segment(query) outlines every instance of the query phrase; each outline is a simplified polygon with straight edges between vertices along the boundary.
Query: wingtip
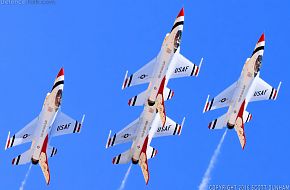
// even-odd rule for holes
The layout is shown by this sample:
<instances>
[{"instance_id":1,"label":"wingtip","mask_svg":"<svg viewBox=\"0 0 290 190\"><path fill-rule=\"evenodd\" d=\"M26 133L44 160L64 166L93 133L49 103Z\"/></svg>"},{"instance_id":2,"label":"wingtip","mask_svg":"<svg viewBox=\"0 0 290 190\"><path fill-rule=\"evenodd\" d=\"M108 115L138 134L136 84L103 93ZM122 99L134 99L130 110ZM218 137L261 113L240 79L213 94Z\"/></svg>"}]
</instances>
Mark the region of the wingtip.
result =
<instances>
[{"instance_id":1,"label":"wingtip","mask_svg":"<svg viewBox=\"0 0 290 190\"><path fill-rule=\"evenodd\" d=\"M10 143L9 140L10 142L10 132L9 130L8 134L5 146L5 149L6 151Z\"/></svg>"},{"instance_id":2,"label":"wingtip","mask_svg":"<svg viewBox=\"0 0 290 190\"><path fill-rule=\"evenodd\" d=\"M82 125L83 123L85 118L85 114L83 114L81 122Z\"/></svg>"},{"instance_id":3,"label":"wingtip","mask_svg":"<svg viewBox=\"0 0 290 190\"><path fill-rule=\"evenodd\" d=\"M106 144L105 148L107 149L108 148L110 143L109 142L110 136L111 138L111 133L112 131L110 129L109 133Z\"/></svg>"},{"instance_id":4,"label":"wingtip","mask_svg":"<svg viewBox=\"0 0 290 190\"><path fill-rule=\"evenodd\" d=\"M181 122L181 127L183 127L186 119L186 117L183 117L182 124Z\"/></svg>"},{"instance_id":5,"label":"wingtip","mask_svg":"<svg viewBox=\"0 0 290 190\"><path fill-rule=\"evenodd\" d=\"M265 36L264 32L263 32L258 41L258 43L265 41Z\"/></svg>"},{"instance_id":6,"label":"wingtip","mask_svg":"<svg viewBox=\"0 0 290 190\"><path fill-rule=\"evenodd\" d=\"M203 59L205 58L202 57L199 64L198 69L198 71L196 75L197 77L199 74L203 63Z\"/></svg>"},{"instance_id":7,"label":"wingtip","mask_svg":"<svg viewBox=\"0 0 290 190\"><path fill-rule=\"evenodd\" d=\"M183 6L179 13L177 17L177 18L183 16L184 16L184 8Z\"/></svg>"},{"instance_id":8,"label":"wingtip","mask_svg":"<svg viewBox=\"0 0 290 190\"><path fill-rule=\"evenodd\" d=\"M59 72L57 76L57 78L64 75L64 68L62 67Z\"/></svg>"},{"instance_id":9,"label":"wingtip","mask_svg":"<svg viewBox=\"0 0 290 190\"><path fill-rule=\"evenodd\" d=\"M283 81L280 81L277 89L277 92L279 92L282 82Z\"/></svg>"},{"instance_id":10,"label":"wingtip","mask_svg":"<svg viewBox=\"0 0 290 190\"><path fill-rule=\"evenodd\" d=\"M127 83L128 69L125 74L125 75L122 86L122 89L123 91L126 87Z\"/></svg>"},{"instance_id":11,"label":"wingtip","mask_svg":"<svg viewBox=\"0 0 290 190\"><path fill-rule=\"evenodd\" d=\"M207 106L209 105L207 105L209 100L210 94L209 96L208 94L207 99L205 103L204 110L203 108L203 112L204 114L207 110Z\"/></svg>"}]
</instances>

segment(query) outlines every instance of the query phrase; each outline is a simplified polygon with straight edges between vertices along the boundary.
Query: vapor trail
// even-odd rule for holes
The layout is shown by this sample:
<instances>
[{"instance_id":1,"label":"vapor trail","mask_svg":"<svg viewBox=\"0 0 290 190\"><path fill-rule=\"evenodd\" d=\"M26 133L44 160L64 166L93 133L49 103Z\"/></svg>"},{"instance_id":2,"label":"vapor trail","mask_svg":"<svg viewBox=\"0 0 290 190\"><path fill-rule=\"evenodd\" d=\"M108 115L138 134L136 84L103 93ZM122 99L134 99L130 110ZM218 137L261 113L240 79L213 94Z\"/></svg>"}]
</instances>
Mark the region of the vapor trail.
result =
<instances>
[{"instance_id":1,"label":"vapor trail","mask_svg":"<svg viewBox=\"0 0 290 190\"><path fill-rule=\"evenodd\" d=\"M123 190L125 187L127 180L128 177L130 173L132 165L132 163L131 163L124 177L120 186L118 190Z\"/></svg>"},{"instance_id":2,"label":"vapor trail","mask_svg":"<svg viewBox=\"0 0 290 190\"><path fill-rule=\"evenodd\" d=\"M19 189L19 190L23 190L29 175L32 167L32 164L30 164L30 165L27 172L26 173L24 180L23 180Z\"/></svg>"},{"instance_id":3,"label":"vapor trail","mask_svg":"<svg viewBox=\"0 0 290 190\"><path fill-rule=\"evenodd\" d=\"M206 171L202 179L202 181L199 186L199 190L206 190L208 186L208 184L211 178L211 173L214 167L217 160L218 155L220 154L220 150L222 145L227 132L227 129L226 129L217 147L214 152L214 153L211 158L210 162Z\"/></svg>"}]
</instances>

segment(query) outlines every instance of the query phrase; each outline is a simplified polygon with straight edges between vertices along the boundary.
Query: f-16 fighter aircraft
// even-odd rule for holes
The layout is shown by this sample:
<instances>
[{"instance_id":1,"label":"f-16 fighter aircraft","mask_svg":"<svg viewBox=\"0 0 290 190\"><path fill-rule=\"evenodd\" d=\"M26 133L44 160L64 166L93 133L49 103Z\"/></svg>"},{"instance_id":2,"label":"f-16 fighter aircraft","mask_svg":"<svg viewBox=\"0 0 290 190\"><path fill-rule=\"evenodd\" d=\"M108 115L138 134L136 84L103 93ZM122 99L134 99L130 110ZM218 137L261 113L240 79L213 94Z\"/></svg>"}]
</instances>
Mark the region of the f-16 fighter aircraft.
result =
<instances>
[{"instance_id":1,"label":"f-16 fighter aircraft","mask_svg":"<svg viewBox=\"0 0 290 190\"><path fill-rule=\"evenodd\" d=\"M9 132L6 144L5 149L13 147L22 144L30 142L32 143L31 148L22 154L13 159L12 162L13 165L20 165L25 164L31 162L35 165L39 163L45 178L47 185L49 184L50 180L50 171L48 165L48 158L53 157L57 153L57 149L49 145L49 139L52 137L68 134L74 133L78 133L81 131L83 120L84 122L84 115L81 122L75 120L63 113L60 109L64 84L64 70L62 67L55 80L54 84L50 93L47 93L42 109L39 115L29 123L22 129L11 137Z\"/></svg>"},{"instance_id":2,"label":"f-16 fighter aircraft","mask_svg":"<svg viewBox=\"0 0 290 190\"><path fill-rule=\"evenodd\" d=\"M251 57L247 59L244 66L239 79L226 89L217 96L209 101L209 96L208 96L203 112L204 112L224 107L229 107L227 113L209 123L208 129L221 129L226 126L230 129L234 128L237 133L242 149L244 149L246 143L246 139L244 127L244 123L250 121L253 115L246 111L247 106L249 102L265 100L276 100L281 84L280 82L277 89L274 88L268 84L260 78L260 70L264 51L265 41L265 37L263 33L257 43Z\"/></svg>"},{"instance_id":3,"label":"f-16 fighter aircraft","mask_svg":"<svg viewBox=\"0 0 290 190\"><path fill-rule=\"evenodd\" d=\"M157 109L160 115L163 126L166 122L166 115L164 105L164 101L170 99L173 95L173 91L167 88L166 87L169 79L174 78L186 77L193 76L198 76L201 65L203 59L201 59L199 66L195 65L182 55L180 53L180 45L183 28L184 20L184 9L182 8L178 15L170 32L166 34L160 51L157 56L144 66L136 72L128 77L128 70L126 73L122 87L122 89L132 86L146 83L150 83L148 88L149 94L147 91L143 92L129 100L129 106L137 106L144 105L147 100L149 106L153 106L157 103Z\"/></svg>"},{"instance_id":4,"label":"f-16 fighter aircraft","mask_svg":"<svg viewBox=\"0 0 290 190\"><path fill-rule=\"evenodd\" d=\"M111 130L106 144L106 148L114 146L122 143L133 142L131 148L124 152L113 158L112 163L115 164L125 164L130 162L131 160L133 164L139 164L141 168L146 184L148 184L149 178L149 172L147 160L154 157L157 153L156 149L150 146L152 138L165 136L176 135L180 135L184 123L185 117L183 120L181 126L169 118L167 116L165 126L162 126L162 122L160 118L159 114L156 113L156 104L150 107L146 101L144 109L141 116L127 126L127 127L115 134L111 138Z\"/></svg>"}]
</instances>

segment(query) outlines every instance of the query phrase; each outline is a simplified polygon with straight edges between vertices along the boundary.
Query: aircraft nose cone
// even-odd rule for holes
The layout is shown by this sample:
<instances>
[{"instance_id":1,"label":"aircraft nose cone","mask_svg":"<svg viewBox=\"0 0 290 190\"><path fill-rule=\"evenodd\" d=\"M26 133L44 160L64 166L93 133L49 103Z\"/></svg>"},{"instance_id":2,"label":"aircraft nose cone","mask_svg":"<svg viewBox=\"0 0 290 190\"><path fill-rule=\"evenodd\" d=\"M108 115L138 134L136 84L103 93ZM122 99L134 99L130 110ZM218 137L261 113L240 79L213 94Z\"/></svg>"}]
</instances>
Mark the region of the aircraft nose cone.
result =
<instances>
[{"instance_id":1,"label":"aircraft nose cone","mask_svg":"<svg viewBox=\"0 0 290 190\"><path fill-rule=\"evenodd\" d=\"M263 41L265 41L265 36L263 32L258 41L258 43L259 43Z\"/></svg>"},{"instance_id":2,"label":"aircraft nose cone","mask_svg":"<svg viewBox=\"0 0 290 190\"><path fill-rule=\"evenodd\" d=\"M64 75L64 68L62 67L59 72L57 76L58 77Z\"/></svg>"},{"instance_id":3,"label":"aircraft nose cone","mask_svg":"<svg viewBox=\"0 0 290 190\"><path fill-rule=\"evenodd\" d=\"M179 13L177 17L177 18L181 16L184 16L184 8L182 8Z\"/></svg>"}]
</instances>

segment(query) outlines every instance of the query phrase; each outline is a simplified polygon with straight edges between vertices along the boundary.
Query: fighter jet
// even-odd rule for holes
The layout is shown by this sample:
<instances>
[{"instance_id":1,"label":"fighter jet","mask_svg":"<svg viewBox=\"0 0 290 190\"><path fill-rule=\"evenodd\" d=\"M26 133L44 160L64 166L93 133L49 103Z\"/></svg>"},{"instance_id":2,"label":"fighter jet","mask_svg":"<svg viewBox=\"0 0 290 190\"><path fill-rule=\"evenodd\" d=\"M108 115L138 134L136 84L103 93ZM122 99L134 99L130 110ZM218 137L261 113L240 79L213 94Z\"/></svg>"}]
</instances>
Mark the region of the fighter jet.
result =
<instances>
[{"instance_id":1,"label":"fighter jet","mask_svg":"<svg viewBox=\"0 0 290 190\"><path fill-rule=\"evenodd\" d=\"M145 91L134 97L130 99L128 104L131 106L137 106L144 105L147 100L149 106L153 106L157 103L157 108L164 126L166 122L166 114L164 106L164 101L169 99L173 96L174 92L166 87L169 79L174 78L186 77L193 76L198 76L203 59L201 59L199 66L196 65L191 62L180 53L180 46L182 33L183 29L184 19L184 9L182 8L179 13L175 20L174 24L170 32L166 34L160 51L156 57L155 57L148 63L136 72L128 77L128 71L127 71L123 82L122 89L132 86L147 83L149 83L148 92L149 90L150 94Z\"/></svg>"},{"instance_id":2,"label":"fighter jet","mask_svg":"<svg viewBox=\"0 0 290 190\"><path fill-rule=\"evenodd\" d=\"M35 165L39 164L41 168L45 178L47 185L50 183L50 172L48 164L48 158L52 157L57 154L57 149L49 145L49 138L57 136L74 133L80 133L84 119L84 114L81 123L63 113L60 109L64 84L64 70L65 69L61 68L56 78L53 86L50 92L46 96L42 109L39 115L29 123L22 129L11 137L9 131L5 147L5 150L12 147L22 144L26 143L31 142L31 148L22 154L16 157L12 161L12 165L20 165L25 164L31 162Z\"/></svg>"},{"instance_id":3,"label":"fighter jet","mask_svg":"<svg viewBox=\"0 0 290 190\"><path fill-rule=\"evenodd\" d=\"M148 184L149 178L149 173L148 164L147 160L154 157L157 153L156 149L150 146L150 144L153 138L167 136L176 135L180 135L181 133L185 118L183 120L181 126L168 117L166 118L166 122L164 126L163 125L159 115L156 111L156 104L149 106L147 101L140 117L135 120L122 130L115 134L111 138L111 131L110 131L106 145L106 149L107 148L123 143L132 142L132 145L130 149L124 152L113 158L112 163L115 164L124 164L129 163L131 160L133 164L139 164L141 168L146 184Z\"/></svg>"},{"instance_id":4,"label":"fighter jet","mask_svg":"<svg viewBox=\"0 0 290 190\"><path fill-rule=\"evenodd\" d=\"M239 79L226 89L217 96L209 101L209 96L208 96L203 112L225 107L229 107L227 113L209 123L208 129L221 129L227 126L228 129L232 129L234 128L237 133L242 149L244 149L246 143L246 139L244 127L244 123L249 122L252 118L252 114L246 111L247 106L249 102L259 101L264 100L276 100L282 82L280 82L277 89L274 88L260 78L260 72L264 50L265 42L264 32L259 39L252 54L250 58L247 59L245 63Z\"/></svg>"}]
</instances>

